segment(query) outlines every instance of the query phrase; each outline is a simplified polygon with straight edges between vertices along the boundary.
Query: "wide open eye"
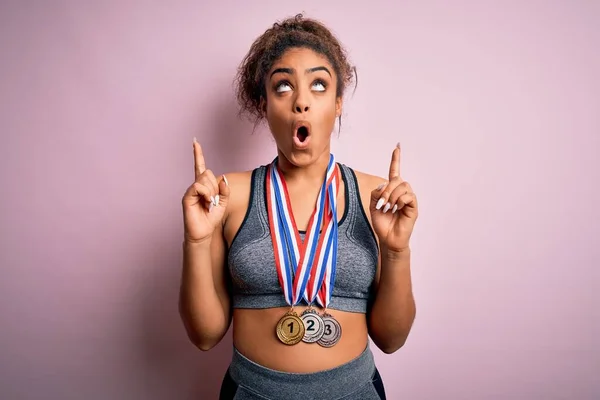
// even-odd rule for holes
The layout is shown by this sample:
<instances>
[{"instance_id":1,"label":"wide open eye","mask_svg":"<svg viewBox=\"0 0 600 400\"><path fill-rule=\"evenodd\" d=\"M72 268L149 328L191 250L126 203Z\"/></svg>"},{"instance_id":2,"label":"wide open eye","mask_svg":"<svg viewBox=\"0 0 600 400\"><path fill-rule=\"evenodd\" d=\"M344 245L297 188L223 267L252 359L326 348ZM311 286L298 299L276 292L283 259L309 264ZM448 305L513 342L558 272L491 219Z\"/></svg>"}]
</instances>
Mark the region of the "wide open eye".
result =
<instances>
[{"instance_id":1,"label":"wide open eye","mask_svg":"<svg viewBox=\"0 0 600 400\"><path fill-rule=\"evenodd\" d=\"M285 81L283 81L279 83L275 86L276 92L281 93L286 92L292 90L292 89L289 83Z\"/></svg>"},{"instance_id":2,"label":"wide open eye","mask_svg":"<svg viewBox=\"0 0 600 400\"><path fill-rule=\"evenodd\" d=\"M321 92L326 90L326 84L322 80L318 80L314 82L312 86L313 88L313 90Z\"/></svg>"}]
</instances>

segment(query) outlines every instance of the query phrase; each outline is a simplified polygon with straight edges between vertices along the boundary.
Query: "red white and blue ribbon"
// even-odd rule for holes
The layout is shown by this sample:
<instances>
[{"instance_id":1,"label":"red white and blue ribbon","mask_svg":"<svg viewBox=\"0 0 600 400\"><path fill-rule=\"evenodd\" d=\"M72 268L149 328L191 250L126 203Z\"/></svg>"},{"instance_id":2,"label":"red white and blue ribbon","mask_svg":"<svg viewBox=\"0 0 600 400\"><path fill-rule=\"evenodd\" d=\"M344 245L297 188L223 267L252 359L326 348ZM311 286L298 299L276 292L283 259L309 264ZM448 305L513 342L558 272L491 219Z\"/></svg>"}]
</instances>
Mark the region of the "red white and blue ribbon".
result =
<instances>
[{"instance_id":1,"label":"red white and blue ribbon","mask_svg":"<svg viewBox=\"0 0 600 400\"><path fill-rule=\"evenodd\" d=\"M329 193L333 216L331 224L332 232L328 239L328 245L324 257L326 261L325 267L323 270L323 277L319 277L319 280L322 284L318 293L317 294L317 301L322 307L327 308L330 302L332 296L335 277L337 257L338 230L337 215L337 205L336 201L337 189L339 189L339 177L334 180L335 189Z\"/></svg>"},{"instance_id":2,"label":"red white and blue ribbon","mask_svg":"<svg viewBox=\"0 0 600 400\"><path fill-rule=\"evenodd\" d=\"M267 174L267 206L276 267L280 284L283 290L286 301L290 306L296 306L303 297L311 305L315 299L323 306L327 305L332 294L337 248L337 195L339 188L339 178L334 156L330 155L327 172L318 196L315 208L309 221L304 241L301 240L292 211L286 184L282 173L277 169L277 159L270 165Z\"/></svg>"}]
</instances>

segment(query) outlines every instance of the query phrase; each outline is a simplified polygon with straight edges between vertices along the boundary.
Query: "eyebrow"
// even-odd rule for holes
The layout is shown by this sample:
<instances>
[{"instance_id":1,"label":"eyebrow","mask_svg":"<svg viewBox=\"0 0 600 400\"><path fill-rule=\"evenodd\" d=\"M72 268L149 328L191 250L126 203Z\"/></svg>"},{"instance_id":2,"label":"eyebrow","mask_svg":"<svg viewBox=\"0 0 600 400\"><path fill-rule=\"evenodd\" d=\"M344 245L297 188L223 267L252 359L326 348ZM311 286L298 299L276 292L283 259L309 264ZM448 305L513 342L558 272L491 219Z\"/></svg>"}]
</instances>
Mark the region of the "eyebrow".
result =
<instances>
[{"instance_id":1,"label":"eyebrow","mask_svg":"<svg viewBox=\"0 0 600 400\"><path fill-rule=\"evenodd\" d=\"M317 71L324 71L328 73L331 77L331 73L327 67L323 66L316 66L318 67L313 67L306 70L305 73L313 73ZM281 73L292 74L296 71L292 68L277 68L271 73L270 77L277 73Z\"/></svg>"}]
</instances>

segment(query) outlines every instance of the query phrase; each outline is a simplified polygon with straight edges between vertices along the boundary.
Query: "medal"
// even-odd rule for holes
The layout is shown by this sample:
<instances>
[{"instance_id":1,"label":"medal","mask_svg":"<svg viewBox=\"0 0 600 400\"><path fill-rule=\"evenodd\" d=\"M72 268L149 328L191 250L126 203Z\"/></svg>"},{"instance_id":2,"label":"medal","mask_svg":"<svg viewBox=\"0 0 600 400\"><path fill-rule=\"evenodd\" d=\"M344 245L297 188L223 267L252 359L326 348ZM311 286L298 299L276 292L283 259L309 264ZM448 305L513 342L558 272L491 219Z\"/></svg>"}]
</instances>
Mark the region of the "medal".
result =
<instances>
[{"instance_id":1,"label":"medal","mask_svg":"<svg viewBox=\"0 0 600 400\"><path fill-rule=\"evenodd\" d=\"M307 343L312 343L316 342L321 339L325 331L325 324L321 316L313 309L309 308L301 314L301 318L304 324L304 336L302 340Z\"/></svg>"},{"instance_id":2,"label":"medal","mask_svg":"<svg viewBox=\"0 0 600 400\"><path fill-rule=\"evenodd\" d=\"M305 327L302 319L294 311L290 310L278 322L276 330L277 336L282 343L289 345L294 345L300 342L303 338L305 334Z\"/></svg>"},{"instance_id":3,"label":"medal","mask_svg":"<svg viewBox=\"0 0 600 400\"><path fill-rule=\"evenodd\" d=\"M332 246L328 246L324 256L327 261L321 286L317 295L317 301L325 310L322 316L324 326L324 330L323 334L317 343L322 346L328 348L337 344L341 337L342 331L340 323L331 315L326 311L331 299L333 291L333 285L335 280L335 276L337 257L337 247ZM331 238L336 245L337 243L337 223ZM337 211L332 199L334 211L334 215L337 215Z\"/></svg>"},{"instance_id":4,"label":"medal","mask_svg":"<svg viewBox=\"0 0 600 400\"><path fill-rule=\"evenodd\" d=\"M294 219L287 189L283 175L277 168L277 159L270 165L266 176L267 206L270 230L274 252L276 268L285 299L291 308L279 321L276 328L277 337L285 344L291 345L303 340L308 343L313 343L319 340L325 331L325 324L320 315L310 308L299 317L292 309L304 298L310 306L318 296L324 279L332 276L331 269L335 267L335 254L337 250L337 212L335 207L339 185L339 179L333 155L330 156L327 172L316 202L316 206L309 221L304 241L302 241Z\"/></svg>"},{"instance_id":5,"label":"medal","mask_svg":"<svg viewBox=\"0 0 600 400\"><path fill-rule=\"evenodd\" d=\"M341 326L337 320L329 314L325 312L323 315L322 319L324 323L324 332L321 338L316 342L323 347L330 347L334 346L338 342L341 337Z\"/></svg>"}]
</instances>

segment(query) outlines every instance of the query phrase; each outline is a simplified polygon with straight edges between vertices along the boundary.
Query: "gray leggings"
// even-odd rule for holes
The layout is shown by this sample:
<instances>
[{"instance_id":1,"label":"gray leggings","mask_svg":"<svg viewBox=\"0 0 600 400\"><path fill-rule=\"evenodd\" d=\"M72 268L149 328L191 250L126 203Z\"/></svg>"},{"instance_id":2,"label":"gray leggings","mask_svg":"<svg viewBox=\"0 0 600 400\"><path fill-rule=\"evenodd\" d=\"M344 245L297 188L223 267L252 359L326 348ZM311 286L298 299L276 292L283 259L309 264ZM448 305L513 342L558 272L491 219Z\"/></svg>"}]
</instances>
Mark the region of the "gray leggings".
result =
<instances>
[{"instance_id":1,"label":"gray leggings","mask_svg":"<svg viewBox=\"0 0 600 400\"><path fill-rule=\"evenodd\" d=\"M361 355L347 363L333 369L312 373L289 373L276 371L262 366L246 358L234 348L232 360L221 387L220 400L293 400L297 399L308 400L324 399L329 400L380 400L385 399L383 383L375 365L373 355L368 345Z\"/></svg>"}]
</instances>

